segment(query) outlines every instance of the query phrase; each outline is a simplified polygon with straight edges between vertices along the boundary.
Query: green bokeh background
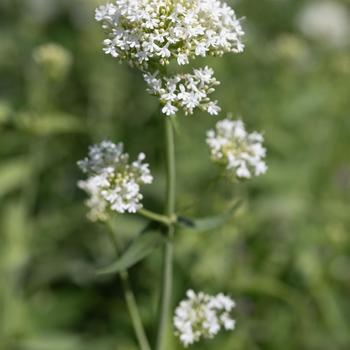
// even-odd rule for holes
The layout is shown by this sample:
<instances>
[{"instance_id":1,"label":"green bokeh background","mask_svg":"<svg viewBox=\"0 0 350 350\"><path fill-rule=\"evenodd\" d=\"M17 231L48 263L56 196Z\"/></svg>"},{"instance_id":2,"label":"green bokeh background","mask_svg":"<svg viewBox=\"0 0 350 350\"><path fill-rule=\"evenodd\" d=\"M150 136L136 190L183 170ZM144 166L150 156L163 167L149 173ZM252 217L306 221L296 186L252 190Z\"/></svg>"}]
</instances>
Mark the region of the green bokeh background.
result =
<instances>
[{"instance_id":1,"label":"green bokeh background","mask_svg":"<svg viewBox=\"0 0 350 350\"><path fill-rule=\"evenodd\" d=\"M231 221L219 231L199 234L183 231L176 233L174 304L182 298L188 288L214 293L222 291L234 297L238 305L235 311L237 329L231 333L222 333L214 340L200 343L195 349L240 350L350 350L350 207L350 55L349 46L332 47L302 35L295 24L296 17L308 0L248 0L235 2L234 6L240 16L244 16L247 50L241 55L228 55L221 59L199 60L196 65L208 64L215 69L217 78L222 82L215 94L224 111L243 118L250 129L265 131L269 170L266 175L243 184L230 183L220 178L217 168L210 162L204 134L218 119L199 112L190 117L178 116L178 133L176 137L178 168L177 207L182 214L198 216L223 212L234 198L244 198L244 204ZM100 52L103 32L93 19L93 8L103 0L0 0L0 350L132 350L137 348L117 276L95 277L94 269L113 260L113 250L102 225L87 222L84 194L75 187L80 175L75 162L86 154L88 145L106 138L124 142L127 150L133 157L140 151L146 152L156 182L145 189L145 206L161 212L164 199L164 164L163 117L158 115L157 100L146 93L141 75ZM131 278L149 336L154 339L161 264L160 252L156 252L131 270ZM120 239L126 243L145 225L145 220L126 214L116 219ZM51 42L58 44L65 49L63 57L53 55L54 64L44 66L36 59L39 46ZM168 349L182 349L177 341L171 336Z\"/></svg>"}]
</instances>

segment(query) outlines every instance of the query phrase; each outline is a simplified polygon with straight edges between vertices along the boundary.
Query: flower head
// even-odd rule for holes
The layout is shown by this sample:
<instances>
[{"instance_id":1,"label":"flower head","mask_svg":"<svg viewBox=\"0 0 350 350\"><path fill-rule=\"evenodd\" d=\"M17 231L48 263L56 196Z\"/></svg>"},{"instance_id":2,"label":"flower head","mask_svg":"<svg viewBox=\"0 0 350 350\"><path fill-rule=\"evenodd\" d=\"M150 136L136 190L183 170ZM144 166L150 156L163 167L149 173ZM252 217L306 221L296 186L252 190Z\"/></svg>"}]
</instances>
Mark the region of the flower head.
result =
<instances>
[{"instance_id":1,"label":"flower head","mask_svg":"<svg viewBox=\"0 0 350 350\"><path fill-rule=\"evenodd\" d=\"M52 43L47 43L39 46L35 48L32 55L34 61L42 70L48 77L54 80L59 80L65 77L70 69L73 62L73 58L71 52L62 46L58 44Z\"/></svg>"},{"instance_id":2,"label":"flower head","mask_svg":"<svg viewBox=\"0 0 350 350\"><path fill-rule=\"evenodd\" d=\"M350 41L349 39L350 35L350 13L347 6L337 1L324 0L322 1L311 1L307 2L300 12L296 19L296 23L300 31L309 38L312 39L321 44L333 48L341 48L349 45Z\"/></svg>"},{"instance_id":3,"label":"flower head","mask_svg":"<svg viewBox=\"0 0 350 350\"><path fill-rule=\"evenodd\" d=\"M92 221L103 220L107 220L108 209L120 213L128 212L133 213L142 208L141 201L143 197L140 192L142 184L150 184L153 180L148 164L143 162L145 158L144 154L140 153L136 161L129 163L129 155L124 152L123 143L115 144L109 141L102 141L101 143L90 147L88 157L78 162L78 165L84 173L88 176L87 180L79 181L78 186L87 192L89 198L86 203L90 210L88 216Z\"/></svg>"},{"instance_id":4,"label":"flower head","mask_svg":"<svg viewBox=\"0 0 350 350\"><path fill-rule=\"evenodd\" d=\"M262 145L264 139L262 135L256 132L250 133L246 131L244 123L240 120L234 121L229 119L225 119L218 122L214 130L208 130L206 140L211 152L211 157L213 161L224 166L226 170L231 176L243 179L249 178L263 174L267 171L267 166L263 159L266 155L266 150Z\"/></svg>"},{"instance_id":5,"label":"flower head","mask_svg":"<svg viewBox=\"0 0 350 350\"><path fill-rule=\"evenodd\" d=\"M214 73L212 69L207 67L199 69L194 69L193 74L180 74L170 77L157 77L157 73L153 75L149 73L144 74L144 78L148 86L148 92L159 97L161 104L163 105L162 112L168 116L175 115L179 109L183 109L186 115L189 114L193 114L195 108L199 108L207 112L212 115L216 115L219 113L220 109L216 101L211 101L208 96L215 91L215 88L219 83L213 75Z\"/></svg>"},{"instance_id":6,"label":"flower head","mask_svg":"<svg viewBox=\"0 0 350 350\"><path fill-rule=\"evenodd\" d=\"M179 338L182 344L186 347L203 339L212 339L221 329L232 330L235 328L235 322L230 315L236 303L229 297L223 294L219 294L215 296L211 296L201 292L199 293L189 290L187 293L187 299L181 301L178 307L176 308L174 318L175 333Z\"/></svg>"},{"instance_id":7,"label":"flower head","mask_svg":"<svg viewBox=\"0 0 350 350\"><path fill-rule=\"evenodd\" d=\"M97 21L102 22L102 26L106 30L108 37L104 42L104 52L143 70L148 70L150 63L166 65L173 59L180 65L188 64L189 60L199 56L220 56L227 52L239 53L243 51L244 47L242 40L244 33L233 9L223 2L218 0L118 0L96 9L95 17Z\"/></svg>"}]
</instances>

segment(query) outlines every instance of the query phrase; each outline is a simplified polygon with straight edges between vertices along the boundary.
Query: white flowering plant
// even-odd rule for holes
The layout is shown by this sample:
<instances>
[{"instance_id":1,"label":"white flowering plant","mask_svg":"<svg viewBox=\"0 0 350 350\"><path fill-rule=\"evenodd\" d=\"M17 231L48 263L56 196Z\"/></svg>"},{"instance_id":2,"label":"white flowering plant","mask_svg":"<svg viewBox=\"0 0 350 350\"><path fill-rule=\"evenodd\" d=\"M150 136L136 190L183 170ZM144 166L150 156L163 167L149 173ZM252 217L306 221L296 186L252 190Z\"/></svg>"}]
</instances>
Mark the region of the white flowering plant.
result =
<instances>
[{"instance_id":1,"label":"white flowering plant","mask_svg":"<svg viewBox=\"0 0 350 350\"><path fill-rule=\"evenodd\" d=\"M142 187L153 182L150 165L145 162L146 156L141 152L134 161L130 161L123 144L106 140L90 147L87 157L77 163L86 177L78 182L78 186L87 193L88 218L92 221L97 221L105 223L117 253L115 261L99 270L99 274L120 274L126 302L140 350L168 350L168 333L172 311L173 267L173 252L177 231L184 227L194 230L214 230L223 225L235 212L237 204L227 212L210 218L194 219L182 216L176 211L176 173L174 119L179 114L191 115L200 109L212 116L219 116L221 109L216 101L209 97L219 83L214 76L214 71L210 67L194 68L191 73L184 72L183 67L198 57L221 56L226 53L241 53L244 49L242 26L233 9L222 0L117 0L112 3L98 7L95 14L96 19L107 33L107 37L104 41L104 52L140 71L147 85L147 91L159 99L161 116L165 124L166 150L165 154L166 182L166 201L163 214L144 208ZM244 180L264 174L268 169L265 162L266 150L263 146L264 137L258 132L248 133L243 121L220 117L214 128L207 132L206 139L212 161L219 165L229 179ZM236 328L232 313L236 303L230 297L220 293L214 297L202 292L196 293L189 288L185 298L174 311L173 322L174 334L185 348L204 339L211 339L222 330L230 331ZM164 249L157 335L154 342L150 342L145 331L128 275L128 269L158 248ZM124 250L120 249L112 218L125 213L144 216L150 223ZM180 71L169 75L166 68L173 61Z\"/></svg>"}]
</instances>

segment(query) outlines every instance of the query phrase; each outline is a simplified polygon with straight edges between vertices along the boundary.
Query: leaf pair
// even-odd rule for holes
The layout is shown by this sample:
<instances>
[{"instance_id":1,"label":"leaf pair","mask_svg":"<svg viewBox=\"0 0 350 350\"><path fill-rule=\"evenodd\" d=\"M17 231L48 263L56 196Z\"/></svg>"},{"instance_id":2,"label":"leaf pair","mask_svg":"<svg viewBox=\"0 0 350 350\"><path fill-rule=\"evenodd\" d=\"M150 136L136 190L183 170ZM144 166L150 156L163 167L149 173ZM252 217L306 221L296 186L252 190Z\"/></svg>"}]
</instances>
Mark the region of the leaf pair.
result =
<instances>
[{"instance_id":1,"label":"leaf pair","mask_svg":"<svg viewBox=\"0 0 350 350\"><path fill-rule=\"evenodd\" d=\"M166 241L166 237L162 232L162 226L152 223L142 231L140 235L134 239L128 247L116 261L110 265L104 268L98 270L98 274L109 274L122 272L128 269L148 256L157 248ZM239 200L234 203L225 213L207 218L193 219L179 216L177 220L177 225L198 232L211 231L221 227L232 218L233 215L241 205L243 201Z\"/></svg>"}]
</instances>

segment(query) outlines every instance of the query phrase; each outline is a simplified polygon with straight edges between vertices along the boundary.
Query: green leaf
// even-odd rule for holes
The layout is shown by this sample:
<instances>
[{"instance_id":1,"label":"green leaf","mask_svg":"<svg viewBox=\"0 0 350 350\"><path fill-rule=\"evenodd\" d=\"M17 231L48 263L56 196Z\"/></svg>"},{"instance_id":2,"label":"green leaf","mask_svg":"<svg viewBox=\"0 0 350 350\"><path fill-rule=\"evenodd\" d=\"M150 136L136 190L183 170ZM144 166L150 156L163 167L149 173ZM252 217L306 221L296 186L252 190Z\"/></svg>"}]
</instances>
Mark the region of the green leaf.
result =
<instances>
[{"instance_id":1,"label":"green leaf","mask_svg":"<svg viewBox=\"0 0 350 350\"><path fill-rule=\"evenodd\" d=\"M129 246L121 256L115 262L108 266L98 270L98 274L109 274L114 273L121 272L126 270L145 258L155 250L165 239L163 235L160 231L152 231L143 233L133 240Z\"/></svg>"},{"instance_id":2,"label":"green leaf","mask_svg":"<svg viewBox=\"0 0 350 350\"><path fill-rule=\"evenodd\" d=\"M10 192L19 188L27 183L28 179L31 175L33 170L33 165L28 159L22 158L13 159L2 163L0 169L0 197Z\"/></svg>"},{"instance_id":3,"label":"green leaf","mask_svg":"<svg viewBox=\"0 0 350 350\"><path fill-rule=\"evenodd\" d=\"M187 228L185 229L193 230L198 232L202 232L214 230L221 227L230 220L235 212L239 209L243 202L242 200L237 200L225 213L214 216L202 218L195 219L181 216L178 217L177 223L181 226Z\"/></svg>"}]
</instances>

